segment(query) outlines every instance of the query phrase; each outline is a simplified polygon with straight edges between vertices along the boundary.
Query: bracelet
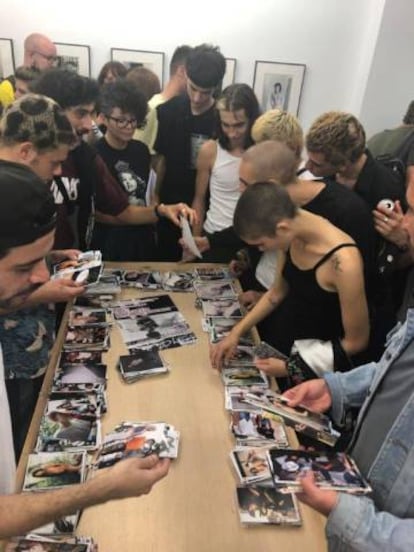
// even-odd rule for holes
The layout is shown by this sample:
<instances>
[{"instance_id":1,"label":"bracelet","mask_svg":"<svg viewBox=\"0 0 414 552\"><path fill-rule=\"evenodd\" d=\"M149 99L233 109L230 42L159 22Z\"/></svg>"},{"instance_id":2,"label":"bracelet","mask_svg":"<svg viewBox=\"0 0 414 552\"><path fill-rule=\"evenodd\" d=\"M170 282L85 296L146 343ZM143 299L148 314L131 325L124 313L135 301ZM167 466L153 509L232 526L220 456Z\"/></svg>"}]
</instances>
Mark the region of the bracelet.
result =
<instances>
[{"instance_id":1,"label":"bracelet","mask_svg":"<svg viewBox=\"0 0 414 552\"><path fill-rule=\"evenodd\" d=\"M162 203L160 204L156 204L154 207L154 213L158 219L162 218L162 216L159 211L159 208L164 206L164 204Z\"/></svg>"}]
</instances>

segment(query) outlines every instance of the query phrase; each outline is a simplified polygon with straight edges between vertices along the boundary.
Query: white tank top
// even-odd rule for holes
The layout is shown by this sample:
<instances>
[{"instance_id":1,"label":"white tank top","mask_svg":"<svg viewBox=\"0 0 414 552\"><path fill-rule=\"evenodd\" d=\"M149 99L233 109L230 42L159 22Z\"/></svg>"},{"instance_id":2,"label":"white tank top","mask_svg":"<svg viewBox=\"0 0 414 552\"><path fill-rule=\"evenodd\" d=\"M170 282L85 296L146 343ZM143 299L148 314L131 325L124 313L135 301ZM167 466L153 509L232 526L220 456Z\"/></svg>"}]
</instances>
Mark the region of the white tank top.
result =
<instances>
[{"instance_id":1,"label":"white tank top","mask_svg":"<svg viewBox=\"0 0 414 552\"><path fill-rule=\"evenodd\" d=\"M217 232L232 225L234 211L240 195L239 184L239 169L241 158L233 156L227 151L222 148L217 141L217 150L216 159L211 174L209 183L210 199L209 207L204 225L204 230L209 233Z\"/></svg>"}]
</instances>

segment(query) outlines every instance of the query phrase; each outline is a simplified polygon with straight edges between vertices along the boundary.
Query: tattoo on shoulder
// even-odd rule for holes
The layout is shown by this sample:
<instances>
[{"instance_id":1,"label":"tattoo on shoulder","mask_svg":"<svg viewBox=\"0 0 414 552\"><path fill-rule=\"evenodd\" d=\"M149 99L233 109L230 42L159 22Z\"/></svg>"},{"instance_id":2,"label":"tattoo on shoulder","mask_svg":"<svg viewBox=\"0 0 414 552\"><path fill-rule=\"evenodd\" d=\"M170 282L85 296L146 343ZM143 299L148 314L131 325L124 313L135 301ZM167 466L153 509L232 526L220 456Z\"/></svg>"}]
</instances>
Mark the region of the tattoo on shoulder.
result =
<instances>
[{"instance_id":1,"label":"tattoo on shoulder","mask_svg":"<svg viewBox=\"0 0 414 552\"><path fill-rule=\"evenodd\" d=\"M333 267L335 271L340 272L342 271L342 268L340 258L335 253L332 258Z\"/></svg>"}]
</instances>

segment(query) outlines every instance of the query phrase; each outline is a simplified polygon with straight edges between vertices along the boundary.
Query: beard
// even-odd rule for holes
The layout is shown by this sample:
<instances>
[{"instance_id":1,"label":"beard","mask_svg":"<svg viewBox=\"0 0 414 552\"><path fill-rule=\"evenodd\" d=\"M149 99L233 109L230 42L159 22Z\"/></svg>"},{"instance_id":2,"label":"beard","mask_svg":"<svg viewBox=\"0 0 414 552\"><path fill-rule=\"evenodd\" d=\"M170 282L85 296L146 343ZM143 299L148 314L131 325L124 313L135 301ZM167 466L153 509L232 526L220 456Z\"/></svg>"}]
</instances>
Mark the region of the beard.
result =
<instances>
[{"instance_id":1,"label":"beard","mask_svg":"<svg viewBox=\"0 0 414 552\"><path fill-rule=\"evenodd\" d=\"M24 307L25 303L32 293L38 289L42 284L32 284L23 290L19 292L8 298L0 299L0 309L6 310L11 309L18 309ZM1 291L0 294L1 297Z\"/></svg>"}]
</instances>

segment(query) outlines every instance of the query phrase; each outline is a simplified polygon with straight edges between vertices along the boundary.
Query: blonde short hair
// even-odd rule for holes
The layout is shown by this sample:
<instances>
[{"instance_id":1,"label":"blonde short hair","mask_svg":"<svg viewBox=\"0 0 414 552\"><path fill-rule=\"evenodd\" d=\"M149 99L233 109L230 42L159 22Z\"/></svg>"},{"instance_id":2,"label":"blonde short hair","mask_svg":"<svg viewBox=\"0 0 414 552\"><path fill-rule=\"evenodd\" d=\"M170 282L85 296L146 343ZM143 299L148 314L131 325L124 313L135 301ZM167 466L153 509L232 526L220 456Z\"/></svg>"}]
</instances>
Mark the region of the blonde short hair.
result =
<instances>
[{"instance_id":1,"label":"blonde short hair","mask_svg":"<svg viewBox=\"0 0 414 552\"><path fill-rule=\"evenodd\" d=\"M293 115L285 111L278 109L274 109L266 112L259 117L255 122L252 128L251 134L253 139L256 143L262 142L268 140L276 140L284 143L294 152L298 159L300 159L304 144L304 138L303 131L297 118Z\"/></svg>"}]
</instances>

